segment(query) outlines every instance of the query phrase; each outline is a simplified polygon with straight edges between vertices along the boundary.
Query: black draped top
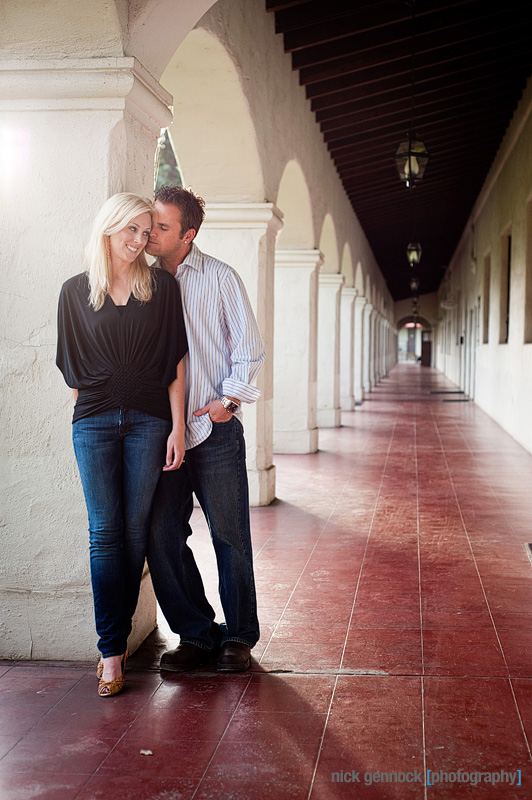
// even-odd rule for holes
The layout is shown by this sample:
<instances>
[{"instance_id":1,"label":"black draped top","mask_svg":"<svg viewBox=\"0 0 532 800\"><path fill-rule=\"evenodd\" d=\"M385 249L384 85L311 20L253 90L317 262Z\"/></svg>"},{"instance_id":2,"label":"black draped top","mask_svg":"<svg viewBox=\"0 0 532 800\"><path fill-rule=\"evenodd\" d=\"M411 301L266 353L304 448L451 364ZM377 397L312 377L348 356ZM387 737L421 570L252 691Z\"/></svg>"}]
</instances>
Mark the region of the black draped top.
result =
<instances>
[{"instance_id":1,"label":"black draped top","mask_svg":"<svg viewBox=\"0 0 532 800\"><path fill-rule=\"evenodd\" d=\"M74 276L64 283L60 295L58 313L58 338L56 362L68 385L79 390L72 421L121 406L128 407L161 418L171 420L171 412L167 388L175 378L177 365L188 350L178 283L169 273L161 269L154 269L154 289L151 302L141 303L131 295L126 306L117 308L110 296L106 297L103 307L96 312L89 304L89 284L87 272Z\"/></svg>"}]
</instances>

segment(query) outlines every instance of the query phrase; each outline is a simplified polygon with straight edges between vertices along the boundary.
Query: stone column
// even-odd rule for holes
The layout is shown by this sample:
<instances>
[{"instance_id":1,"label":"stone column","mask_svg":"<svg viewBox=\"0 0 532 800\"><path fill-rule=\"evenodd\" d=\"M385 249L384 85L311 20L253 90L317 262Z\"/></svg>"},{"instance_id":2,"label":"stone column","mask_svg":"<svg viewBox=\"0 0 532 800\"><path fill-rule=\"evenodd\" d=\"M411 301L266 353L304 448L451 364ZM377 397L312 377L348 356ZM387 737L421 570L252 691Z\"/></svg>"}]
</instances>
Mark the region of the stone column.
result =
<instances>
[{"instance_id":1,"label":"stone column","mask_svg":"<svg viewBox=\"0 0 532 800\"><path fill-rule=\"evenodd\" d=\"M11 254L8 268L2 269L3 412L9 423L2 427L2 458L4 478L0 604L4 610L0 638L0 658L87 660L97 656L89 573L87 515L71 442L72 395L55 364L57 300L62 282L84 269L83 252L95 214L110 195L125 190L153 196L154 155L160 130L171 122L170 97L133 57L39 59L4 61L0 68L1 161L0 194L2 198L1 239L4 252ZM156 625L156 605L149 577L145 574L129 647L132 652Z\"/></svg>"},{"instance_id":2,"label":"stone column","mask_svg":"<svg viewBox=\"0 0 532 800\"><path fill-rule=\"evenodd\" d=\"M340 405L342 410L351 411L355 408L354 393L354 311L357 288L343 287L341 294L341 311L340 318L341 322L340 345Z\"/></svg>"},{"instance_id":3,"label":"stone column","mask_svg":"<svg viewBox=\"0 0 532 800\"><path fill-rule=\"evenodd\" d=\"M200 249L226 262L236 269L243 280L262 335L266 351L266 360L256 380L262 395L255 404L243 404L250 500L252 506L268 505L275 498L275 469L273 462L273 386L274 279L275 241L282 224L282 213L271 203L212 203L206 205L206 217L197 238Z\"/></svg>"},{"instance_id":4,"label":"stone column","mask_svg":"<svg viewBox=\"0 0 532 800\"><path fill-rule=\"evenodd\" d=\"M367 303L364 308L363 318L364 324L364 339L363 346L364 350L363 371L363 387L365 394L371 391L370 373L371 353L371 341L372 337L371 326L371 315L373 310L373 306L371 303Z\"/></svg>"},{"instance_id":5,"label":"stone column","mask_svg":"<svg viewBox=\"0 0 532 800\"><path fill-rule=\"evenodd\" d=\"M345 280L342 274L320 274L319 280L318 331L318 427L339 427L341 423L340 392L340 302L342 288Z\"/></svg>"},{"instance_id":6,"label":"stone column","mask_svg":"<svg viewBox=\"0 0 532 800\"><path fill-rule=\"evenodd\" d=\"M312 453L318 450L317 403L317 339L318 317L318 277L323 258L319 250L277 250L275 256L275 280L274 419L273 450L280 453Z\"/></svg>"},{"instance_id":7,"label":"stone column","mask_svg":"<svg viewBox=\"0 0 532 800\"><path fill-rule=\"evenodd\" d=\"M361 405L364 398L363 378L364 338L364 326L363 322L364 314L364 308L366 304L366 298L361 296L356 296L354 303L354 384L353 388L355 405Z\"/></svg>"}]
</instances>

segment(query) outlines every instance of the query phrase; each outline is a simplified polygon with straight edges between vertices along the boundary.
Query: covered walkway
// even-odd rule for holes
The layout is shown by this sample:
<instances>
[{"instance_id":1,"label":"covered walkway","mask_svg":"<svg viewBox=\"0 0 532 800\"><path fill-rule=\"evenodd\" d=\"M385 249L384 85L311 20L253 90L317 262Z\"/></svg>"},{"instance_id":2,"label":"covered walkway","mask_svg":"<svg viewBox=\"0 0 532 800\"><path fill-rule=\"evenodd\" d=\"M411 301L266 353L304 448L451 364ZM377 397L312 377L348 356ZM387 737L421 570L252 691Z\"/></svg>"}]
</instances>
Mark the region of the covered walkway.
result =
<instances>
[{"instance_id":1,"label":"covered walkway","mask_svg":"<svg viewBox=\"0 0 532 800\"><path fill-rule=\"evenodd\" d=\"M270 506L252 510L262 634L251 673L225 677L208 668L183 676L161 674L154 668L165 644L159 631L130 660L126 692L105 702L96 696L94 665L2 662L0 669L0 795L3 800L98 798L226 800L365 798L523 798L532 796L532 570L527 543L532 540L532 457L436 371L408 365L396 367L367 397L361 409L343 415L343 428L321 430L319 454L278 456L277 500ZM205 527L198 513L194 548L200 553L211 598L216 596L215 571ZM365 784L364 775L385 772L390 782ZM482 783L473 787L471 772L483 773Z\"/></svg>"}]
</instances>

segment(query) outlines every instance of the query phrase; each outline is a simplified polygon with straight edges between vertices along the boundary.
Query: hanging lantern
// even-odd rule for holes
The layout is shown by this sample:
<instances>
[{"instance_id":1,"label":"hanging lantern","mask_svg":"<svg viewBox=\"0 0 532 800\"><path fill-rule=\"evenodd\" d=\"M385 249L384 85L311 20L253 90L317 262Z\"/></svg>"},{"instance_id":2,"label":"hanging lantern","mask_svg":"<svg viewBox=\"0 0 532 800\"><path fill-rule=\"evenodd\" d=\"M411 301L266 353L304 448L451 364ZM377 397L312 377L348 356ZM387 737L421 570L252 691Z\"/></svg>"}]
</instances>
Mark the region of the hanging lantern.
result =
<instances>
[{"instance_id":1,"label":"hanging lantern","mask_svg":"<svg viewBox=\"0 0 532 800\"><path fill-rule=\"evenodd\" d=\"M429 154L425 145L422 141L416 138L415 133L411 132L408 135L408 139L400 143L395 156L396 165L400 179L405 181L407 187L413 188L417 182L423 178Z\"/></svg>"},{"instance_id":2,"label":"hanging lantern","mask_svg":"<svg viewBox=\"0 0 532 800\"><path fill-rule=\"evenodd\" d=\"M413 276L410 280L410 287L411 291L416 295L419 290L419 278Z\"/></svg>"},{"instance_id":3,"label":"hanging lantern","mask_svg":"<svg viewBox=\"0 0 532 800\"><path fill-rule=\"evenodd\" d=\"M413 266L418 265L421 259L422 250L421 246L419 242L411 242L407 245L406 252L407 258L410 265Z\"/></svg>"}]
</instances>

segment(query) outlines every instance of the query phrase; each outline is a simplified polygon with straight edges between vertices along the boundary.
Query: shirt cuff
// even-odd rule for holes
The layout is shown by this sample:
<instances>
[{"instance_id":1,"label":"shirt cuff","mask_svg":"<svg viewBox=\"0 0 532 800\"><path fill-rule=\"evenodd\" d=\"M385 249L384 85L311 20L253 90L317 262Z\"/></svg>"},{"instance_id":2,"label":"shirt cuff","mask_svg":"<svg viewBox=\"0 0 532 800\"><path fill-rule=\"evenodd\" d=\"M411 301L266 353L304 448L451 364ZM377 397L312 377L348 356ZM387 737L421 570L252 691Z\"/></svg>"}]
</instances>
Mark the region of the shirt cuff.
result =
<instances>
[{"instance_id":1,"label":"shirt cuff","mask_svg":"<svg viewBox=\"0 0 532 800\"><path fill-rule=\"evenodd\" d=\"M261 396L261 392L257 387L234 379L228 378L223 381L222 386L223 395L233 397L243 402L252 403L256 401Z\"/></svg>"}]
</instances>

